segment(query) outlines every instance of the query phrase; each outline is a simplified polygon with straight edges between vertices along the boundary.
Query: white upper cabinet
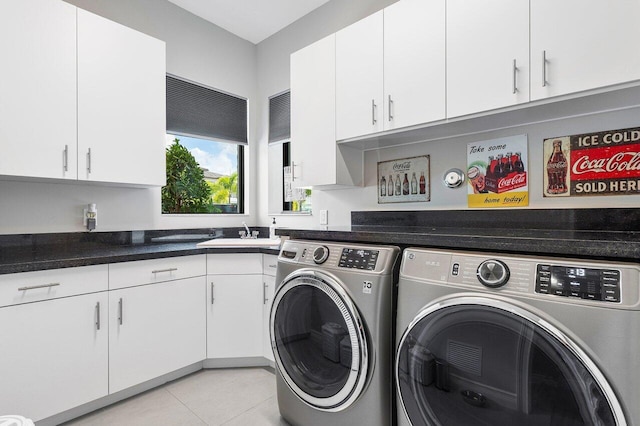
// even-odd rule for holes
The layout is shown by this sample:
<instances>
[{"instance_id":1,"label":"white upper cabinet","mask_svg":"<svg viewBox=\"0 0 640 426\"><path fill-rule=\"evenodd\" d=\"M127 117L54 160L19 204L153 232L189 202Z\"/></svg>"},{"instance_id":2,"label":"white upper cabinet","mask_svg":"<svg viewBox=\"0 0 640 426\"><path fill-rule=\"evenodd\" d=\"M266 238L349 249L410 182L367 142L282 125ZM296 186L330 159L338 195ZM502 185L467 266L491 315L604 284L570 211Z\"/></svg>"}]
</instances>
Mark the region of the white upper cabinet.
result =
<instances>
[{"instance_id":1,"label":"white upper cabinet","mask_svg":"<svg viewBox=\"0 0 640 426\"><path fill-rule=\"evenodd\" d=\"M384 129L388 130L445 119L445 0L402 0L384 9L384 88L383 117Z\"/></svg>"},{"instance_id":2,"label":"white upper cabinet","mask_svg":"<svg viewBox=\"0 0 640 426\"><path fill-rule=\"evenodd\" d=\"M447 0L446 22L447 54L447 117L454 117L529 102L529 0ZM550 8L552 15L556 13L555 9Z\"/></svg>"},{"instance_id":3,"label":"white upper cabinet","mask_svg":"<svg viewBox=\"0 0 640 426\"><path fill-rule=\"evenodd\" d=\"M377 132L383 131L383 97L383 11L379 11L351 25L336 33L336 134L337 140L341 140Z\"/></svg>"},{"instance_id":4,"label":"white upper cabinet","mask_svg":"<svg viewBox=\"0 0 640 426\"><path fill-rule=\"evenodd\" d=\"M2 55L2 65L0 69L0 175L40 177L44 178L77 179L76 162L76 33L75 29L76 7L58 0L3 0L0 6L0 51Z\"/></svg>"},{"instance_id":5,"label":"white upper cabinet","mask_svg":"<svg viewBox=\"0 0 640 426\"><path fill-rule=\"evenodd\" d=\"M291 154L293 163L294 187L313 186L358 185L362 182L362 154L355 152L351 147L339 147L336 143L336 35L333 34L291 54Z\"/></svg>"},{"instance_id":6,"label":"white upper cabinet","mask_svg":"<svg viewBox=\"0 0 640 426\"><path fill-rule=\"evenodd\" d=\"M585 1L581 0L536 0L531 2L531 99L536 100L640 79L640 2L636 0Z\"/></svg>"},{"instance_id":7,"label":"white upper cabinet","mask_svg":"<svg viewBox=\"0 0 640 426\"><path fill-rule=\"evenodd\" d=\"M78 10L78 176L79 180L148 185L165 185L166 82L165 47L163 42L83 10Z\"/></svg>"}]
</instances>

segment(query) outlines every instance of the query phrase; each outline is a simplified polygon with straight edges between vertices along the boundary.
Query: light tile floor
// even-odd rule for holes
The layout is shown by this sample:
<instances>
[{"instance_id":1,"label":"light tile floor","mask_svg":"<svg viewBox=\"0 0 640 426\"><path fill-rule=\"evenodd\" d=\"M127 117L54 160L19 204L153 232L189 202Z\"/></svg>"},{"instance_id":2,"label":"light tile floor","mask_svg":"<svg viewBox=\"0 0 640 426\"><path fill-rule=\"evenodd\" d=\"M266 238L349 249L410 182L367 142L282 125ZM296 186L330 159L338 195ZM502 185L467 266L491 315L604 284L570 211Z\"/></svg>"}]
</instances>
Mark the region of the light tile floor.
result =
<instances>
[{"instance_id":1,"label":"light tile floor","mask_svg":"<svg viewBox=\"0 0 640 426\"><path fill-rule=\"evenodd\" d=\"M141 426L189 426L193 425L226 426L288 426L280 417L277 405L275 377L273 372L263 368L240 368L238 369L213 369L203 370L169 383L66 423L65 426L108 426L126 426L130 425Z\"/></svg>"}]
</instances>

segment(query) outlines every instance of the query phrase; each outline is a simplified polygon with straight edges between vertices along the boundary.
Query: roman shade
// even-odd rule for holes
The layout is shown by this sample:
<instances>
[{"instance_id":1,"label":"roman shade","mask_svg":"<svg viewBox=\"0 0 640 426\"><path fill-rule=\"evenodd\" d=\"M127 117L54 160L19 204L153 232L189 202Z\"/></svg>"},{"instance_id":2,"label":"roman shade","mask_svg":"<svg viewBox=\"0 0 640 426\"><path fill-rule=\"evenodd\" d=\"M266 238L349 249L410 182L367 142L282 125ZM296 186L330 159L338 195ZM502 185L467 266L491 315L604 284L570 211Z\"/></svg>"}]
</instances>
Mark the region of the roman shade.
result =
<instances>
[{"instance_id":1,"label":"roman shade","mask_svg":"<svg viewBox=\"0 0 640 426\"><path fill-rule=\"evenodd\" d=\"M269 98L269 143L288 141L290 138L290 91L287 91L281 94L273 96Z\"/></svg>"},{"instance_id":2,"label":"roman shade","mask_svg":"<svg viewBox=\"0 0 640 426\"><path fill-rule=\"evenodd\" d=\"M224 93L168 75L166 81L167 102L166 109L167 133L246 145L248 144L247 129L247 100L242 98Z\"/></svg>"}]
</instances>

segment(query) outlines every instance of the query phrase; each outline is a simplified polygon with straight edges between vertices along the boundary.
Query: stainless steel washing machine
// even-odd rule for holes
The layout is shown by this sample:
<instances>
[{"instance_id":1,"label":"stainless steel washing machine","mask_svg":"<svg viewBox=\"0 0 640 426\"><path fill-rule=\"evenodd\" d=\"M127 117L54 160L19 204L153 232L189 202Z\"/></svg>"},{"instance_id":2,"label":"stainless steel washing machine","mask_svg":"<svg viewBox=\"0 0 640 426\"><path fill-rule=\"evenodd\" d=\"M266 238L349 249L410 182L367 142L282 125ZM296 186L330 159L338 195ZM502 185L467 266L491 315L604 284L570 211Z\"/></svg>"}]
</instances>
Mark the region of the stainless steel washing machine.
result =
<instances>
[{"instance_id":1,"label":"stainless steel washing machine","mask_svg":"<svg viewBox=\"0 0 640 426\"><path fill-rule=\"evenodd\" d=\"M555 258L545 258L419 249L404 250L398 286L396 381L399 425L640 425L640 312L639 303L640 269L638 265Z\"/></svg>"},{"instance_id":2,"label":"stainless steel washing machine","mask_svg":"<svg viewBox=\"0 0 640 426\"><path fill-rule=\"evenodd\" d=\"M393 270L399 256L399 247L377 246L290 240L284 242L279 255L276 278L277 286L270 317L271 342L276 363L278 405L282 417L295 426L355 425L387 426L393 423L393 362L392 317L394 285Z\"/></svg>"}]
</instances>

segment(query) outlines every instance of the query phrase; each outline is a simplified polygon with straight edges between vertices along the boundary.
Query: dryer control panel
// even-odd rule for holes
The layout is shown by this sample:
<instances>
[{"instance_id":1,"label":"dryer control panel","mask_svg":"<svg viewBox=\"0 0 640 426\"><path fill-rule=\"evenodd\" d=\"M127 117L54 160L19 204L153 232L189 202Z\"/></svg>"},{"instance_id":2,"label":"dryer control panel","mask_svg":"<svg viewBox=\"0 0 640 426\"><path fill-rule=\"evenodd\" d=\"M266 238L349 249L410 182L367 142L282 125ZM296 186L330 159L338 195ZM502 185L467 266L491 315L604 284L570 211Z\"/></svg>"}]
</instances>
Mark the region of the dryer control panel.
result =
<instances>
[{"instance_id":1,"label":"dryer control panel","mask_svg":"<svg viewBox=\"0 0 640 426\"><path fill-rule=\"evenodd\" d=\"M539 293L601 301L620 302L620 270L612 269L589 268L582 266L573 266L538 264L536 274L536 286L535 291Z\"/></svg>"}]
</instances>

